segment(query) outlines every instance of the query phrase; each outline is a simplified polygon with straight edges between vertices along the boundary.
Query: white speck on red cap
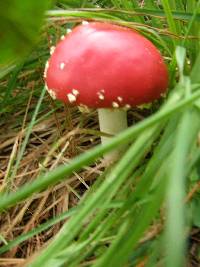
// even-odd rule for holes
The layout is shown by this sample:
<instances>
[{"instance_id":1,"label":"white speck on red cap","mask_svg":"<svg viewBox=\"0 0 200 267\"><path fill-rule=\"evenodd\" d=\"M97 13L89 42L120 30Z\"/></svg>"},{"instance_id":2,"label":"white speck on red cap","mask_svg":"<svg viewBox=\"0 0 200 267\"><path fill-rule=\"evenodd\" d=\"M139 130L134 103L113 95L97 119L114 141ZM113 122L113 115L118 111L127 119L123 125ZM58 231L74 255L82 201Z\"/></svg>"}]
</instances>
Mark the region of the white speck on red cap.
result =
<instances>
[{"instance_id":1,"label":"white speck on red cap","mask_svg":"<svg viewBox=\"0 0 200 267\"><path fill-rule=\"evenodd\" d=\"M119 106L120 105L116 102L112 102L112 106L115 108L118 108Z\"/></svg>"},{"instance_id":2,"label":"white speck on red cap","mask_svg":"<svg viewBox=\"0 0 200 267\"><path fill-rule=\"evenodd\" d=\"M65 38L65 35L63 35L59 38L62 40L66 39Z\"/></svg>"},{"instance_id":3,"label":"white speck on red cap","mask_svg":"<svg viewBox=\"0 0 200 267\"><path fill-rule=\"evenodd\" d=\"M117 98L119 102L122 102L123 100L124 99L120 96L117 97Z\"/></svg>"},{"instance_id":4,"label":"white speck on red cap","mask_svg":"<svg viewBox=\"0 0 200 267\"><path fill-rule=\"evenodd\" d=\"M87 21L83 20L82 23L82 25L88 25L90 23Z\"/></svg>"},{"instance_id":5,"label":"white speck on red cap","mask_svg":"<svg viewBox=\"0 0 200 267\"><path fill-rule=\"evenodd\" d=\"M79 91L75 89L72 89L72 91L73 95L78 96L79 95Z\"/></svg>"},{"instance_id":6,"label":"white speck on red cap","mask_svg":"<svg viewBox=\"0 0 200 267\"><path fill-rule=\"evenodd\" d=\"M56 99L56 95L55 91L52 90L48 88L47 84L45 84L45 88L51 97L51 98L55 100Z\"/></svg>"},{"instance_id":7,"label":"white speck on red cap","mask_svg":"<svg viewBox=\"0 0 200 267\"><path fill-rule=\"evenodd\" d=\"M45 65L44 74L43 75L45 79L47 76L47 71L49 67L49 62L47 61Z\"/></svg>"},{"instance_id":8,"label":"white speck on red cap","mask_svg":"<svg viewBox=\"0 0 200 267\"><path fill-rule=\"evenodd\" d=\"M70 93L68 94L67 95L68 99L70 103L72 103L76 101L76 96Z\"/></svg>"},{"instance_id":9,"label":"white speck on red cap","mask_svg":"<svg viewBox=\"0 0 200 267\"><path fill-rule=\"evenodd\" d=\"M105 98L104 93L103 95L104 91L105 90L100 90L100 92L97 92L98 97L100 100L104 100Z\"/></svg>"},{"instance_id":10,"label":"white speck on red cap","mask_svg":"<svg viewBox=\"0 0 200 267\"><path fill-rule=\"evenodd\" d=\"M60 64L60 69L63 70L65 66L65 63L63 62L61 63Z\"/></svg>"},{"instance_id":11,"label":"white speck on red cap","mask_svg":"<svg viewBox=\"0 0 200 267\"><path fill-rule=\"evenodd\" d=\"M52 98L53 99L55 100L56 98L56 94L53 90L49 89L47 90L49 94Z\"/></svg>"},{"instance_id":12,"label":"white speck on red cap","mask_svg":"<svg viewBox=\"0 0 200 267\"><path fill-rule=\"evenodd\" d=\"M103 94L98 94L98 98L101 100L104 100L105 98Z\"/></svg>"},{"instance_id":13,"label":"white speck on red cap","mask_svg":"<svg viewBox=\"0 0 200 267\"><path fill-rule=\"evenodd\" d=\"M67 34L71 33L72 31L69 27L67 30Z\"/></svg>"},{"instance_id":14,"label":"white speck on red cap","mask_svg":"<svg viewBox=\"0 0 200 267\"><path fill-rule=\"evenodd\" d=\"M130 109L131 107L131 105L127 104L126 103L125 108Z\"/></svg>"},{"instance_id":15,"label":"white speck on red cap","mask_svg":"<svg viewBox=\"0 0 200 267\"><path fill-rule=\"evenodd\" d=\"M55 46L51 46L50 49L50 55L52 55L53 54L55 50Z\"/></svg>"}]
</instances>

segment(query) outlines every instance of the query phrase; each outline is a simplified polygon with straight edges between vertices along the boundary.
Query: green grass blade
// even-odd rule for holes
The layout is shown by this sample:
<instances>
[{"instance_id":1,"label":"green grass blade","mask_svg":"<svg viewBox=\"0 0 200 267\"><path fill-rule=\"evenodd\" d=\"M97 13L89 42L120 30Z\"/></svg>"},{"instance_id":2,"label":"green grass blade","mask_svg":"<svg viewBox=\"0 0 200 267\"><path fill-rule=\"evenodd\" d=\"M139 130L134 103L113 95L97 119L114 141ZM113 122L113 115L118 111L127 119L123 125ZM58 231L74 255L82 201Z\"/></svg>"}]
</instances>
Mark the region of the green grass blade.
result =
<instances>
[{"instance_id":1,"label":"green grass blade","mask_svg":"<svg viewBox=\"0 0 200 267\"><path fill-rule=\"evenodd\" d=\"M15 62L2 66L0 66L0 79L4 78L4 76L5 76L11 72L16 68Z\"/></svg>"},{"instance_id":2,"label":"green grass blade","mask_svg":"<svg viewBox=\"0 0 200 267\"><path fill-rule=\"evenodd\" d=\"M85 216L89 216L94 210L105 205L110 201L126 178L124 170L131 164L132 168L136 167L141 157L141 155L138 159L136 155L141 154L141 150L144 154L145 150L141 148L148 148L152 141L150 137L154 131L150 130L146 134L140 137L129 149L121 160L111 172L110 174L95 193L90 195L90 198L87 198L87 205L82 205L81 211L66 224L61 230L58 234L55 239L41 255L31 265L31 267L37 267L46 264L45 266L50 266L48 263L48 259L50 259L53 252L58 252L70 243L80 230L85 220Z\"/></svg>"},{"instance_id":3,"label":"green grass blade","mask_svg":"<svg viewBox=\"0 0 200 267\"><path fill-rule=\"evenodd\" d=\"M8 179L9 181L13 179L15 176L17 172L19 165L24 153L26 147L34 125L40 108L45 94L47 89L43 88L39 99L34 112L30 123L27 129L24 140L22 144L22 146L17 157L16 163L10 177L8 177Z\"/></svg>"},{"instance_id":4,"label":"green grass blade","mask_svg":"<svg viewBox=\"0 0 200 267\"><path fill-rule=\"evenodd\" d=\"M17 81L18 77L19 74L22 69L23 65L23 63L20 64L16 67L15 68L8 83L7 89L5 93L4 97L0 106L2 108L9 100L12 92L16 86ZM12 65L11 68L13 67Z\"/></svg>"},{"instance_id":5,"label":"green grass blade","mask_svg":"<svg viewBox=\"0 0 200 267\"><path fill-rule=\"evenodd\" d=\"M175 267L180 267L184 266L185 262L186 237L185 228L186 224L185 219L185 209L184 205L185 189L185 178L187 162L187 158L190 147L193 139L191 141L191 129L193 126L193 120L191 120L190 112L186 112L182 117L180 124L177 131L175 142L175 147L171 159L172 163L170 169L170 178L168 188L167 197L168 207L166 231L166 248L167 252L166 265L168 267L174 266Z\"/></svg>"},{"instance_id":6,"label":"green grass blade","mask_svg":"<svg viewBox=\"0 0 200 267\"><path fill-rule=\"evenodd\" d=\"M192 82L195 83L200 83L200 74L199 76L200 70L200 52L199 52L196 58L195 64L194 65L192 69L190 77Z\"/></svg>"},{"instance_id":7,"label":"green grass blade","mask_svg":"<svg viewBox=\"0 0 200 267\"><path fill-rule=\"evenodd\" d=\"M177 34L178 34L177 24L175 22L170 8L169 1L167 0L161 0L163 7L167 18L168 26L169 24L169 29L170 29L172 33ZM173 41L174 45L175 46L177 42L175 41Z\"/></svg>"},{"instance_id":8,"label":"green grass blade","mask_svg":"<svg viewBox=\"0 0 200 267\"><path fill-rule=\"evenodd\" d=\"M161 10L154 9L140 8L135 8L134 11L119 9L90 9L85 9L65 10L50 10L46 12L46 16L49 17L76 17L88 19L94 18L98 16L98 18L104 18L107 13L107 15L110 13L116 15L114 16L110 16L110 19L115 19L119 17L120 16L116 14L123 14L136 15L140 14L144 16L146 15L156 17L160 17L164 18L166 17L166 13ZM191 12L185 12L171 11L174 20L182 20L189 21L193 18L193 13ZM195 21L200 21L200 14L198 13L195 17ZM100 13L99 15L95 14Z\"/></svg>"},{"instance_id":9,"label":"green grass blade","mask_svg":"<svg viewBox=\"0 0 200 267\"><path fill-rule=\"evenodd\" d=\"M165 190L165 179L163 179L162 182L152 194L151 200L144 205L139 214L136 218L132 215L131 221L124 230L122 226L120 232L118 236L102 258L94 264L94 267L99 267L110 266L121 267L126 263L128 256L130 256L132 251L135 247L139 239L157 213L163 199L163 194Z\"/></svg>"},{"instance_id":10,"label":"green grass blade","mask_svg":"<svg viewBox=\"0 0 200 267\"><path fill-rule=\"evenodd\" d=\"M19 236L15 239L11 241L10 241L5 245L1 247L0 248L0 254L4 253L9 250L23 242L32 237L38 234L54 225L62 221L71 216L76 212L77 212L76 208L74 208L54 218L49 220L41 225L40 225L27 233L23 234Z\"/></svg>"},{"instance_id":11,"label":"green grass blade","mask_svg":"<svg viewBox=\"0 0 200 267\"><path fill-rule=\"evenodd\" d=\"M107 144L98 146L84 154L79 156L72 161L69 165L65 166L61 166L45 175L37 178L36 180L23 186L19 190L14 193L10 194L2 194L0 197L0 211L2 211L10 206L14 205L19 202L25 199L34 193L38 192L43 190L49 186L67 178L65 177L74 171L79 169L86 164L90 164L92 162L97 158L101 156L105 153L115 148L117 145L127 143L144 130L165 119L169 118L173 114L194 103L200 96L200 91L197 91L187 98L181 101L174 105L173 104L161 111L142 122L128 129L122 133L115 137L109 142Z\"/></svg>"}]
</instances>

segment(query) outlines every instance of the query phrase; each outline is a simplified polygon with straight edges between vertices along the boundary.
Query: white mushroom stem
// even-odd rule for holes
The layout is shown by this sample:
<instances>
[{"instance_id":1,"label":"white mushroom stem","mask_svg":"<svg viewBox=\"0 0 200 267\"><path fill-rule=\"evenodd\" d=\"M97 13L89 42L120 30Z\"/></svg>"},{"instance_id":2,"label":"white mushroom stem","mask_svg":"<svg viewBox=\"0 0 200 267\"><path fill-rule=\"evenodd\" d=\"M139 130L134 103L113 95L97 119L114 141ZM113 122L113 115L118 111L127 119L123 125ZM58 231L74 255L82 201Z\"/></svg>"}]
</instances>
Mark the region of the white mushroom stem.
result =
<instances>
[{"instance_id":1,"label":"white mushroom stem","mask_svg":"<svg viewBox=\"0 0 200 267\"><path fill-rule=\"evenodd\" d=\"M98 111L99 121L100 131L108 134L114 136L121 132L125 129L127 128L127 113L125 110L119 109L109 109L100 108ZM109 163L116 161L120 156L123 152L125 148L124 146L121 146L116 149L104 155L104 159ZM110 140L110 137L101 136L101 139L102 145Z\"/></svg>"}]
</instances>

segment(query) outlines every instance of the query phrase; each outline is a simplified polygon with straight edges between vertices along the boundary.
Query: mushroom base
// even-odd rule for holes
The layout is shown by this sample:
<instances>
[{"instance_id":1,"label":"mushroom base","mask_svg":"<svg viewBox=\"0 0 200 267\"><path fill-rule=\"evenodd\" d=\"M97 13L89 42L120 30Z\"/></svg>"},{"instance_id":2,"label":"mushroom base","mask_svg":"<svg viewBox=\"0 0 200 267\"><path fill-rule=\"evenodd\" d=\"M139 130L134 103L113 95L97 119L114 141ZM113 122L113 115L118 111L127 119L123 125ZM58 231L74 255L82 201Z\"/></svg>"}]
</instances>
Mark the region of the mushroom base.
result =
<instances>
[{"instance_id":1,"label":"mushroom base","mask_svg":"<svg viewBox=\"0 0 200 267\"><path fill-rule=\"evenodd\" d=\"M100 108L99 110L98 108L98 113L99 121L100 131L108 134L112 136L116 135L121 132L128 127L127 124L127 113L125 110L119 109L108 109ZM116 149L104 155L104 159L109 163L116 161L118 159L125 149L125 148L124 144ZM107 137L103 136L101 138L102 145L103 144L109 141L111 137Z\"/></svg>"}]
</instances>

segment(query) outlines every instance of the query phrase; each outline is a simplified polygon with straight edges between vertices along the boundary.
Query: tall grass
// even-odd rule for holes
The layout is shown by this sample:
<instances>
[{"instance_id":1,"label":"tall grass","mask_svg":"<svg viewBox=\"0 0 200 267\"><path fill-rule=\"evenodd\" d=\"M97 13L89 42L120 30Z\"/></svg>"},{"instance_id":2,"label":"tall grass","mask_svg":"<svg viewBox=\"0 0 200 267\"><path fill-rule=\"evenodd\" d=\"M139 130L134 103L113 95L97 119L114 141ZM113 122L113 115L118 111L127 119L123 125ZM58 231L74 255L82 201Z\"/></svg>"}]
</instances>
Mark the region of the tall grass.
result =
<instances>
[{"instance_id":1,"label":"tall grass","mask_svg":"<svg viewBox=\"0 0 200 267\"><path fill-rule=\"evenodd\" d=\"M46 13L47 27L51 28L54 21L65 19L68 27L74 21L79 21L83 19L91 20L108 21L136 29L153 41L159 48L165 57L169 69L170 81L169 93L160 104L153 107L154 111L150 116L113 138L106 145L98 145L74 158L68 163L49 171L44 170L34 181L26 183L13 191L6 185L0 196L0 211L5 214L13 207L56 184L69 179L71 174L91 165L105 153L125 143L131 143L126 152L114 166L105 169L92 186L83 196L76 207L48 221L33 230L3 244L0 249L0 253L10 250L15 246L63 220L63 227L44 249L36 254L26 266L35 267L66 266L70 267L81 266L93 266L98 267L113 266L117 267L128 266L135 266L142 262L148 267L152 266L183 267L188 259L188 237L196 215L191 212L193 197L188 198L191 189L199 180L199 176L193 181L194 173L198 172L198 165L200 158L199 144L200 120L200 85L199 81L200 65L200 45L199 41L200 33L199 27L200 19L199 15L200 1L191 0L185 1L162 0L160 4L155 1L144 1L144 7L140 7L137 1L122 1L118 0L106 1L74 1L60 0ZM8 179L14 179L28 143L31 131L37 122L37 117L43 107L44 92L39 88L38 93L38 102L31 114L32 119L26 129L24 139L17 157L10 168ZM11 75L6 92L3 97L2 108L2 117L9 111L9 107L14 101L11 94L16 85L18 75L22 69L34 67L34 55L31 60L9 70ZM151 228L159 225L158 231L151 235ZM42 58L44 64L47 55L44 47ZM60 26L60 32L65 31L66 24ZM36 51L36 60L41 52Z\"/></svg>"}]
</instances>

